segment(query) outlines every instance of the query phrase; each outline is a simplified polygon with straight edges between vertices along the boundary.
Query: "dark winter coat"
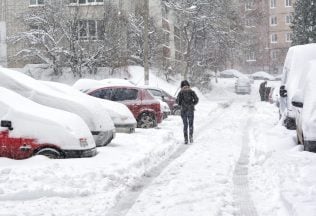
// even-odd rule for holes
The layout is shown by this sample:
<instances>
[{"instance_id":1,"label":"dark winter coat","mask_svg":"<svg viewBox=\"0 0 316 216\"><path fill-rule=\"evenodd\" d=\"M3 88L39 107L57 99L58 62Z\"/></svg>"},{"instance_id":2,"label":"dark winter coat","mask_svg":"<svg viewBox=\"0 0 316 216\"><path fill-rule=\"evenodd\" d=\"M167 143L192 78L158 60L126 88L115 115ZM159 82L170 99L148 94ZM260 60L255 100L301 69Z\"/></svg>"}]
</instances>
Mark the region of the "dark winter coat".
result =
<instances>
[{"instance_id":1,"label":"dark winter coat","mask_svg":"<svg viewBox=\"0 0 316 216\"><path fill-rule=\"evenodd\" d=\"M260 84L259 91L260 95L264 95L266 90L266 88L265 90L267 82L264 82Z\"/></svg>"},{"instance_id":2,"label":"dark winter coat","mask_svg":"<svg viewBox=\"0 0 316 216\"><path fill-rule=\"evenodd\" d=\"M188 86L184 86L179 93L176 100L177 104L180 105L181 109L182 112L189 111L194 111L194 107L198 102L199 100L195 92Z\"/></svg>"}]
</instances>

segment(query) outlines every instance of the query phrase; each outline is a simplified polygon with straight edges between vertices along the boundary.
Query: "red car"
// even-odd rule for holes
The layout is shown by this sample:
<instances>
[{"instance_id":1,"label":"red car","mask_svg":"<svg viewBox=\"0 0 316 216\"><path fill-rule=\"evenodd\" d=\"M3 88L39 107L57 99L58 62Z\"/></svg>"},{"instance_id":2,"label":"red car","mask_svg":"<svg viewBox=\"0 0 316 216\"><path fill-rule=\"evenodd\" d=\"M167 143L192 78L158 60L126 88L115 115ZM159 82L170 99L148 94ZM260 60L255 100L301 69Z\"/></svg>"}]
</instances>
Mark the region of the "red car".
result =
<instances>
[{"instance_id":1,"label":"red car","mask_svg":"<svg viewBox=\"0 0 316 216\"><path fill-rule=\"evenodd\" d=\"M141 128L150 128L155 126L162 121L163 117L162 110L160 106L160 102L157 100L145 89L134 86L125 86L110 86L100 87L97 89L91 89L85 92L90 95L95 97L114 101L123 103L130 109L134 116L137 121L137 126Z\"/></svg>"}]
</instances>

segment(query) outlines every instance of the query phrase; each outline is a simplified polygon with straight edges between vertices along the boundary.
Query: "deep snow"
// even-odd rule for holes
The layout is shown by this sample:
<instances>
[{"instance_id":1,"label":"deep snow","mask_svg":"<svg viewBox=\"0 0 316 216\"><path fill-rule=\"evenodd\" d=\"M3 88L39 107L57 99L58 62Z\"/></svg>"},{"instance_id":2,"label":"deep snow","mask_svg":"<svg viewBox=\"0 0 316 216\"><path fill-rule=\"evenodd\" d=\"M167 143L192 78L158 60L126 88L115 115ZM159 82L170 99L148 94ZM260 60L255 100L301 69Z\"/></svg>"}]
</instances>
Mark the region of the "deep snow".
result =
<instances>
[{"instance_id":1,"label":"deep snow","mask_svg":"<svg viewBox=\"0 0 316 216\"><path fill-rule=\"evenodd\" d=\"M108 147L99 148L99 154L93 158L61 160L50 160L40 156L21 161L0 158L0 215L89 215L93 216L106 215L148 216L187 215L197 216L212 215L241 215L253 207L258 215L280 216L295 215L315 216L316 198L316 158L315 154L302 151L302 147L295 144L295 131L288 131L278 123L278 110L274 105L259 101L258 88L259 82L255 82L251 95L235 95L234 90L234 79L219 79L219 83L215 84L212 92L203 96L199 94L201 100L196 109L195 134L195 143L184 147L182 137L182 124L179 116L171 116L155 129L137 129L135 134L118 134ZM248 171L242 174L247 184L242 185L243 193L238 190L238 182L234 181L237 164L241 162ZM168 84L153 75L152 85L159 83L159 87L164 88L169 92L176 92L179 83ZM131 68L134 81L140 81L141 73L140 68Z\"/></svg>"}]
</instances>

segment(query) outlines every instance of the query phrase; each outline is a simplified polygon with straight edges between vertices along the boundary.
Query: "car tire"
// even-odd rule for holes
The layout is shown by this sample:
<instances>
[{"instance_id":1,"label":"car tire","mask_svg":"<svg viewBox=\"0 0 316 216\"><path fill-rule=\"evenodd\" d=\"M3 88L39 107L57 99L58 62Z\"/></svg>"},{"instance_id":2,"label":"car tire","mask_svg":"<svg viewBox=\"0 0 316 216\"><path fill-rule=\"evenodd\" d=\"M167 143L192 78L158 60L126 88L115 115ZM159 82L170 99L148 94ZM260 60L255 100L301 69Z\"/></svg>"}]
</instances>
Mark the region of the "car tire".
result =
<instances>
[{"instance_id":1,"label":"car tire","mask_svg":"<svg viewBox=\"0 0 316 216\"><path fill-rule=\"evenodd\" d=\"M57 150L52 148L42 148L44 149L40 149L37 153L36 151L35 155L40 155L45 156L51 159L56 159L63 158L62 154Z\"/></svg>"},{"instance_id":2,"label":"car tire","mask_svg":"<svg viewBox=\"0 0 316 216\"><path fill-rule=\"evenodd\" d=\"M152 128L156 126L156 121L153 115L148 113L145 113L141 114L139 118L138 117L138 121L137 124L139 128Z\"/></svg>"},{"instance_id":3,"label":"car tire","mask_svg":"<svg viewBox=\"0 0 316 216\"><path fill-rule=\"evenodd\" d=\"M179 109L175 109L173 112L174 115L176 115L180 116L181 114L181 109L177 108Z\"/></svg>"}]
</instances>

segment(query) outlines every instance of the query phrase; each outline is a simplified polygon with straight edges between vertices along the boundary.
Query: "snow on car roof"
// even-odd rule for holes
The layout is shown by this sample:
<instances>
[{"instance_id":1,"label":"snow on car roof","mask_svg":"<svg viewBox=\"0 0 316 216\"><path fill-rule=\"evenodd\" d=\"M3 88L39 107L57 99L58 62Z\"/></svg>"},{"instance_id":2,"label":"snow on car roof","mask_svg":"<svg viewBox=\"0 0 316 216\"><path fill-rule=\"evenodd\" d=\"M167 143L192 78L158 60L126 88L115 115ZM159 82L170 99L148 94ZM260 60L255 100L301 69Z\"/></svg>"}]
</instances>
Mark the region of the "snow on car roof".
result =
<instances>
[{"instance_id":1,"label":"snow on car roof","mask_svg":"<svg viewBox=\"0 0 316 216\"><path fill-rule=\"evenodd\" d=\"M20 72L15 71L3 68L0 68L0 86L7 88L16 92L40 104L75 113L81 117L87 124L91 131L104 131L109 127L109 123L103 118L104 114L103 110L92 106L88 104L83 100L79 100L68 95L60 91L57 91L42 83Z\"/></svg>"},{"instance_id":2,"label":"snow on car roof","mask_svg":"<svg viewBox=\"0 0 316 216\"><path fill-rule=\"evenodd\" d=\"M106 87L119 86L135 87L139 88L140 87L136 86L128 81L124 80L122 81L124 82L109 82L105 80L101 80L85 79L78 79L73 85L73 87L85 93L87 92L91 92L97 89ZM116 80L115 78L114 80Z\"/></svg>"},{"instance_id":3,"label":"snow on car roof","mask_svg":"<svg viewBox=\"0 0 316 216\"><path fill-rule=\"evenodd\" d=\"M81 92L73 87L68 85L56 82L42 81L45 84L57 90L73 96L76 97L80 97L86 101L89 104L93 106L97 106L100 108L104 109L107 113L105 117L108 121L111 126L112 121L116 124L122 124L122 120L126 124L132 124L136 123L136 121L133 115L126 105L116 102L106 100L93 97ZM110 116L112 120L108 119L108 115Z\"/></svg>"},{"instance_id":4,"label":"snow on car roof","mask_svg":"<svg viewBox=\"0 0 316 216\"><path fill-rule=\"evenodd\" d=\"M259 72L256 72L250 75L253 77L256 77L265 78L269 80L273 80L275 79L274 76L271 75L266 72L262 71L257 71Z\"/></svg>"},{"instance_id":5,"label":"snow on car roof","mask_svg":"<svg viewBox=\"0 0 316 216\"><path fill-rule=\"evenodd\" d=\"M135 86L137 85L130 80L124 79L113 78L109 78L107 79L99 80L103 83L105 83L111 85L118 85L131 86Z\"/></svg>"},{"instance_id":6,"label":"snow on car roof","mask_svg":"<svg viewBox=\"0 0 316 216\"><path fill-rule=\"evenodd\" d=\"M9 133L13 137L21 137L37 139L39 143L46 143L62 145L64 149L77 149L79 146L79 138L87 138L90 144L94 144L88 148L95 147L94 141L89 129L83 120L78 115L57 109L41 105L30 100L6 88L0 87L0 118L3 120L8 120L12 122L12 126L14 129ZM5 128L0 128L1 131Z\"/></svg>"},{"instance_id":7,"label":"snow on car roof","mask_svg":"<svg viewBox=\"0 0 316 216\"><path fill-rule=\"evenodd\" d=\"M235 77L239 77L244 76L246 75L237 70L233 69L228 69L226 70L225 70L219 73L222 75L229 75Z\"/></svg>"}]
</instances>

